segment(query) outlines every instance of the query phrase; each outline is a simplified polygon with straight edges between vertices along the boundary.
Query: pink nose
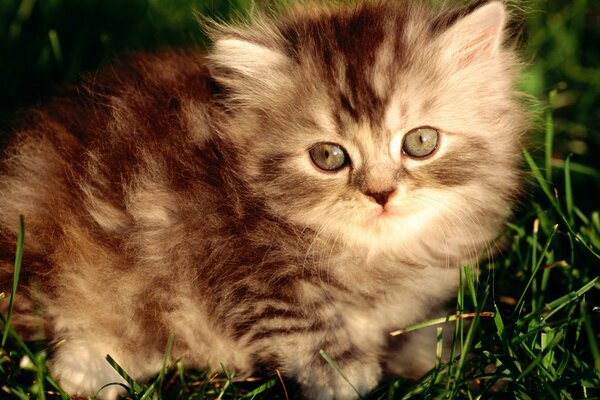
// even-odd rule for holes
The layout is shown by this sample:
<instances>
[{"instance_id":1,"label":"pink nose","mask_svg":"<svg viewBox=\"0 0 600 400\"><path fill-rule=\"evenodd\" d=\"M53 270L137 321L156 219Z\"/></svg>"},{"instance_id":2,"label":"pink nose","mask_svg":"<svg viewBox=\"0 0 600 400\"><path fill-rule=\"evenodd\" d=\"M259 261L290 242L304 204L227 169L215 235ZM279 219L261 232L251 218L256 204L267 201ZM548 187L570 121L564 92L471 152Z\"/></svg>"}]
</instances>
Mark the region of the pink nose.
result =
<instances>
[{"instance_id":1,"label":"pink nose","mask_svg":"<svg viewBox=\"0 0 600 400\"><path fill-rule=\"evenodd\" d=\"M375 200L379 205L384 206L385 206L388 201L390 196L393 194L394 190L386 190L388 191L374 192L370 191L366 191L365 194Z\"/></svg>"}]
</instances>

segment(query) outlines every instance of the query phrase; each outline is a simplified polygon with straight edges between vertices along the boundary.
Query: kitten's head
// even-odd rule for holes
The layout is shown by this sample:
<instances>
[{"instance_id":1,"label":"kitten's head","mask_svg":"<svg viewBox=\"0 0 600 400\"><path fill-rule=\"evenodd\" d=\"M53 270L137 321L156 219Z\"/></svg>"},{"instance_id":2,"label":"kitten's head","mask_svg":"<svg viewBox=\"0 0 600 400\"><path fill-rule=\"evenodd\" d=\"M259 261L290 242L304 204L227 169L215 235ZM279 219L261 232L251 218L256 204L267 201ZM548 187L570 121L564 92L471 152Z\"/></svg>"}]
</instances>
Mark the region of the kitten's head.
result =
<instances>
[{"instance_id":1,"label":"kitten's head","mask_svg":"<svg viewBox=\"0 0 600 400\"><path fill-rule=\"evenodd\" d=\"M253 190L265 199L273 213L298 226L313 228L325 237L387 251L407 245L425 248L451 246L467 253L466 247L491 240L502 228L502 222L510 212L510 203L519 187L519 137L526 128L525 113L514 90L515 54L503 42L507 12L500 2L494 1L456 10L435 10L409 2L364 2L350 7L306 8L277 23L261 22L246 28L223 28L216 36L211 59L214 77L226 88L233 122L225 137L236 146L241 159L241 172ZM461 237L464 243L447 243Z\"/></svg>"}]
</instances>

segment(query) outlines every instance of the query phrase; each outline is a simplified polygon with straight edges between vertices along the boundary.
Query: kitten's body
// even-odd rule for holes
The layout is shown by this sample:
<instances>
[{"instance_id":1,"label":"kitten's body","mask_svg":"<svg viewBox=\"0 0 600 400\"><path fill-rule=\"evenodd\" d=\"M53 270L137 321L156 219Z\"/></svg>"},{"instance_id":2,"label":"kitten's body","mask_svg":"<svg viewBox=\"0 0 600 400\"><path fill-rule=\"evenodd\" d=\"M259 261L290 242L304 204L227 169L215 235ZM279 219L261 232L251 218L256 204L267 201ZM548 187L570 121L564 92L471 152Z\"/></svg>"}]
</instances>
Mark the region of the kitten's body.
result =
<instances>
[{"instance_id":1,"label":"kitten's body","mask_svg":"<svg viewBox=\"0 0 600 400\"><path fill-rule=\"evenodd\" d=\"M353 398L356 393L318 354L323 348L362 393L374 387L384 369L416 377L432 366L434 340L424 335L409 338L398 350L389 339L389 331L429 318L456 291L459 265L474 261L501 229L519 185L519 136L525 129L524 114L513 91L514 54L500 46L505 14L499 3L457 11L436 12L415 4L376 4L344 8L309 10L272 25L261 24L245 29L221 28L209 58L194 53L141 55L96 77L83 88L31 116L4 154L0 178L0 271L3 285L10 282L18 213L25 214L27 228L23 280L16 302L15 325L22 331L35 329L34 304L42 304L46 330L59 342L50 368L67 391L87 395L119 377L103 359L109 353L134 377L146 377L159 370L169 334L175 337L174 354L189 365L247 372L259 364L275 366L300 382L312 398ZM427 159L412 159L402 152L402 138L411 129L428 125L440 130L440 147ZM322 171L311 162L308 149L317 142L342 143L352 162L337 172ZM384 208L372 199L390 185L395 189ZM110 398L114 387L101 392Z\"/></svg>"}]
</instances>

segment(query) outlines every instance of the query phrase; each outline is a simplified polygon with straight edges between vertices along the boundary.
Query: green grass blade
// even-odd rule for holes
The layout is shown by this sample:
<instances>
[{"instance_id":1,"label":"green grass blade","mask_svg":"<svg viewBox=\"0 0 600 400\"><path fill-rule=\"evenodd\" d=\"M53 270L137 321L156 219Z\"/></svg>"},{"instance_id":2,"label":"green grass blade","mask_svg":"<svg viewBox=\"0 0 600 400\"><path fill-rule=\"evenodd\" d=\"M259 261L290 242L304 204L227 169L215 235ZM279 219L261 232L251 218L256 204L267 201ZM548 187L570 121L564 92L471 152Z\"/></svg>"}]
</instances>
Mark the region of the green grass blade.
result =
<instances>
[{"instance_id":1,"label":"green grass blade","mask_svg":"<svg viewBox=\"0 0 600 400\"><path fill-rule=\"evenodd\" d=\"M143 390L141 386L115 361L110 355L106 355L106 359L109 363L117 372L129 385L129 386L135 393L139 393Z\"/></svg>"},{"instance_id":2,"label":"green grass blade","mask_svg":"<svg viewBox=\"0 0 600 400\"><path fill-rule=\"evenodd\" d=\"M61 47L57 32L53 29L52 29L48 32L48 36L53 54L56 62L59 68L62 66L63 62L62 48Z\"/></svg>"},{"instance_id":3,"label":"green grass blade","mask_svg":"<svg viewBox=\"0 0 600 400\"><path fill-rule=\"evenodd\" d=\"M552 205L556 210L560 212L560 209L556 203L555 197L552 193L549 186L547 181L542 174L539 168L527 150L523 148L522 150L526 161L530 168L534 177L538 183L544 193Z\"/></svg>"},{"instance_id":4,"label":"green grass blade","mask_svg":"<svg viewBox=\"0 0 600 400\"><path fill-rule=\"evenodd\" d=\"M559 331L553 339L542 352L538 353L535 357L532 363L530 363L516 379L518 381L522 380L526 376L535 368L539 365L539 366L541 370L545 371L549 378L552 379L552 375L540 364L546 355L554 348L563 337L565 335L565 331ZM534 353L530 350L531 354Z\"/></svg>"},{"instance_id":5,"label":"green grass blade","mask_svg":"<svg viewBox=\"0 0 600 400\"><path fill-rule=\"evenodd\" d=\"M477 308L477 298L475 288L474 279L474 274L470 266L467 265L463 267L463 268L467 283L467 287L468 287L471 298L474 308Z\"/></svg>"},{"instance_id":6,"label":"green grass blade","mask_svg":"<svg viewBox=\"0 0 600 400\"><path fill-rule=\"evenodd\" d=\"M396 330L390 333L390 336L398 336L405 333L428 327L450 322L466 319L478 317L489 317L494 318L494 312L471 312L469 313L464 313L449 315L445 317L441 317L417 323L406 327L402 329Z\"/></svg>"},{"instance_id":7,"label":"green grass blade","mask_svg":"<svg viewBox=\"0 0 600 400\"><path fill-rule=\"evenodd\" d=\"M581 298L585 293L593 288L600 277L596 277L591 281L578 290L570 293L559 298L547 304L543 309L550 311L543 317L542 322L544 322L547 320L558 311L563 308L570 303L577 300Z\"/></svg>"},{"instance_id":8,"label":"green grass blade","mask_svg":"<svg viewBox=\"0 0 600 400\"><path fill-rule=\"evenodd\" d=\"M155 392L157 385L159 382L158 378L156 381L155 381L147 388L139 399L140 400L148 400Z\"/></svg>"},{"instance_id":9,"label":"green grass blade","mask_svg":"<svg viewBox=\"0 0 600 400\"><path fill-rule=\"evenodd\" d=\"M168 338L166 348L164 353L162 366L156 381L155 382L159 388L162 388L164 378L169 368L171 357L171 353L174 340L174 336L172 333Z\"/></svg>"},{"instance_id":10,"label":"green grass blade","mask_svg":"<svg viewBox=\"0 0 600 400\"><path fill-rule=\"evenodd\" d=\"M521 311L524 304L524 299L532 283L535 278L536 274L540 267L557 231L559 225L555 225L552 232L546 242L537 262L537 263L531 273L531 275L517 303L514 308L513 315L520 315Z\"/></svg>"},{"instance_id":11,"label":"green grass blade","mask_svg":"<svg viewBox=\"0 0 600 400\"><path fill-rule=\"evenodd\" d=\"M588 177L596 179L600 179L600 171L592 167L588 166L575 162L570 161L570 168L571 172L583 175L587 175ZM555 168L564 169L566 165L566 161L561 160L557 159L552 159L552 166Z\"/></svg>"},{"instance_id":12,"label":"green grass blade","mask_svg":"<svg viewBox=\"0 0 600 400\"><path fill-rule=\"evenodd\" d=\"M600 352L597 341L596 336L589 313L587 310L587 304L585 301L581 301L580 308L581 314L583 318L585 330L591 354L594 361L594 367L600 375Z\"/></svg>"},{"instance_id":13,"label":"green grass blade","mask_svg":"<svg viewBox=\"0 0 600 400\"><path fill-rule=\"evenodd\" d=\"M461 348L461 355L460 353L458 364L454 373L454 376L450 398L454 398L458 390L459 384L461 382L460 377L462 373L468 356L478 323L479 319L479 315L477 314L467 332L467 335L462 347Z\"/></svg>"},{"instance_id":14,"label":"green grass blade","mask_svg":"<svg viewBox=\"0 0 600 400\"><path fill-rule=\"evenodd\" d=\"M255 389L249 392L240 398L241 399L251 398L251 399L275 386L276 382L276 378L275 380L274 378L269 380Z\"/></svg>"},{"instance_id":15,"label":"green grass blade","mask_svg":"<svg viewBox=\"0 0 600 400\"><path fill-rule=\"evenodd\" d=\"M25 236L25 231L24 216L19 214L19 226L17 239L17 243L14 266L13 283L6 319L4 321L4 326L2 336L1 347L5 346L10 327L10 320L12 316L14 304L14 301L17 289L20 273L22 261Z\"/></svg>"},{"instance_id":16,"label":"green grass blade","mask_svg":"<svg viewBox=\"0 0 600 400\"><path fill-rule=\"evenodd\" d=\"M91 399L94 400L98 399L98 395L106 388L112 386L120 386L124 388L125 390L129 391L130 389L130 387L122 383L118 383L114 382L116 383L109 383L104 385L99 388L93 396L91 396Z\"/></svg>"},{"instance_id":17,"label":"green grass blade","mask_svg":"<svg viewBox=\"0 0 600 400\"><path fill-rule=\"evenodd\" d=\"M545 177L547 181L552 181L552 155L553 149L554 129L554 125L553 110L555 106L556 101L557 91L553 90L549 93L548 100L550 108L546 115L545 140Z\"/></svg>"},{"instance_id":18,"label":"green grass blade","mask_svg":"<svg viewBox=\"0 0 600 400\"><path fill-rule=\"evenodd\" d=\"M532 241L531 250L531 265L532 277L535 275L538 261L538 239L540 220L539 218L535 218L533 225L533 232L531 237ZM531 279L532 291L532 309L536 309L537 307L536 301L537 283L535 279Z\"/></svg>"},{"instance_id":19,"label":"green grass blade","mask_svg":"<svg viewBox=\"0 0 600 400\"><path fill-rule=\"evenodd\" d=\"M571 156L569 155L565 161L564 175L565 185L565 198L567 213L570 226L575 223L574 214L574 208L572 188L571 175L571 168L570 163Z\"/></svg>"}]
</instances>

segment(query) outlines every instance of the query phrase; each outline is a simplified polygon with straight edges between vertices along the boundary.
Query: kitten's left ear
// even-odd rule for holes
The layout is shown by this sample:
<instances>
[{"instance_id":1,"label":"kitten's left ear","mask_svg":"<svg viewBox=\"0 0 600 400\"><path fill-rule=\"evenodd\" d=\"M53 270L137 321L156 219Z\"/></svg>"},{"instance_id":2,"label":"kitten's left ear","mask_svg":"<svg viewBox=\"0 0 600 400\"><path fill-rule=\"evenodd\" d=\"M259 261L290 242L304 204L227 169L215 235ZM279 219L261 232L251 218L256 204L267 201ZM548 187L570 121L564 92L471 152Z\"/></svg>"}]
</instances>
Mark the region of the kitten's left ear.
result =
<instances>
[{"instance_id":1,"label":"kitten's left ear","mask_svg":"<svg viewBox=\"0 0 600 400\"><path fill-rule=\"evenodd\" d=\"M449 60L453 59L463 65L475 61L493 57L498 53L503 41L503 32L507 17L507 12L501 1L493 1L477 8L473 11L459 19L442 34L443 45L445 46L444 57Z\"/></svg>"},{"instance_id":2,"label":"kitten's left ear","mask_svg":"<svg viewBox=\"0 0 600 400\"><path fill-rule=\"evenodd\" d=\"M258 35L222 26L213 36L214 42L212 50L209 55L211 74L218 80L236 91L254 91L267 88L271 88L281 80L284 75L282 72L289 66L290 60L279 48L276 35L266 27Z\"/></svg>"}]
</instances>

